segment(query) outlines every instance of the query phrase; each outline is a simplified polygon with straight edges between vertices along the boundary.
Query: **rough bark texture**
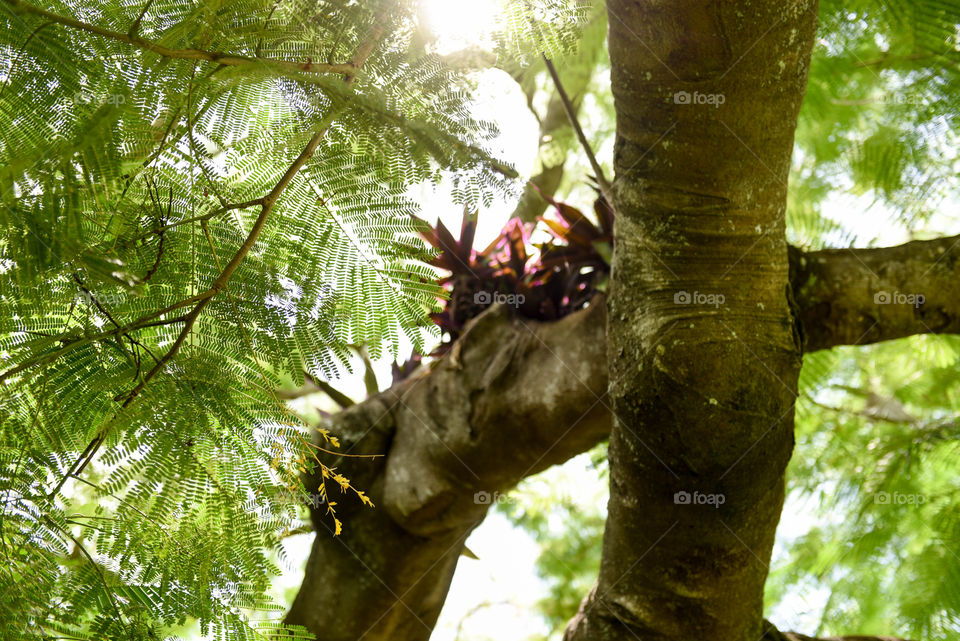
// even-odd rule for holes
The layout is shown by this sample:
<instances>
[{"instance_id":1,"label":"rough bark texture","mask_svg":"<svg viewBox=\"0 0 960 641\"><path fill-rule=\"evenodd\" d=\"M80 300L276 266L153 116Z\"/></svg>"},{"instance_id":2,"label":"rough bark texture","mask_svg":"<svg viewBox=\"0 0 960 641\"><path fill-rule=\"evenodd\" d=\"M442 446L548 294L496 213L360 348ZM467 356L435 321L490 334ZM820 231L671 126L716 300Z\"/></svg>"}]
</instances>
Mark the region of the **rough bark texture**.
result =
<instances>
[{"instance_id":1,"label":"rough bark texture","mask_svg":"<svg viewBox=\"0 0 960 641\"><path fill-rule=\"evenodd\" d=\"M811 637L793 632L788 632L784 633L777 630L773 625L768 622L764 622L765 630L764 638L759 641L911 641L900 637L884 636L864 636L860 635L848 636Z\"/></svg>"},{"instance_id":2,"label":"rough bark texture","mask_svg":"<svg viewBox=\"0 0 960 641\"><path fill-rule=\"evenodd\" d=\"M960 236L924 241L916 241L895 247L880 249L835 249L806 253L791 248L791 280L806 333L808 351L844 344L863 344L923 333L960 333Z\"/></svg>"},{"instance_id":3,"label":"rough bark texture","mask_svg":"<svg viewBox=\"0 0 960 641\"><path fill-rule=\"evenodd\" d=\"M378 507L362 508L347 495L338 503L338 512L347 525L340 537L331 536L322 508L313 512L316 535L302 586L286 621L306 626L322 641L409 641L427 639L438 616L466 536L483 519L489 504L475 493L505 490L524 478L592 447L609 433L609 414L600 399L606 390L606 365L602 358L594 358L595 345L604 343L605 305L598 304L549 325L513 317L507 307L495 307L471 323L455 348L433 367L377 396L336 415L330 428L341 436L343 451L352 454L387 454L379 459L343 458L336 468L367 491Z\"/></svg>"},{"instance_id":4,"label":"rough bark texture","mask_svg":"<svg viewBox=\"0 0 960 641\"><path fill-rule=\"evenodd\" d=\"M632 639L755 641L762 635L763 588L784 494L784 473L793 445L793 406L803 350L789 298L788 259L784 227L786 187L797 115L803 98L816 21L816 2L684 2L609 0L609 46L617 122L614 168L615 245L608 319L608 359L614 423L609 450L611 481L602 563L597 586L566 631L568 641Z\"/></svg>"}]
</instances>

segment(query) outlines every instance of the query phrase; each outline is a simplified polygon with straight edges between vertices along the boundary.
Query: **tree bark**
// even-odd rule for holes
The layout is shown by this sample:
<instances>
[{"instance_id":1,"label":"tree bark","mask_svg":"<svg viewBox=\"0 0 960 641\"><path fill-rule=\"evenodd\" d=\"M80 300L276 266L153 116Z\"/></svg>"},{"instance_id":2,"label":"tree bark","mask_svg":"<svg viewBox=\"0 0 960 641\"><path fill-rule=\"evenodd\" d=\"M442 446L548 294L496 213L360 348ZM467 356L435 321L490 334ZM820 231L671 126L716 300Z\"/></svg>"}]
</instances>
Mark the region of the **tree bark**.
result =
<instances>
[{"instance_id":1,"label":"tree bark","mask_svg":"<svg viewBox=\"0 0 960 641\"><path fill-rule=\"evenodd\" d=\"M768 622L764 622L765 628L764 638L759 641L911 641L900 637L884 636L864 636L860 635L850 636L811 637L793 632L788 632L784 633L777 630L773 625Z\"/></svg>"},{"instance_id":2,"label":"tree bark","mask_svg":"<svg viewBox=\"0 0 960 641\"><path fill-rule=\"evenodd\" d=\"M614 165L615 244L608 318L607 350L614 423L610 443L610 497L599 581L564 636L570 641L722 639L726 641L756 641L762 634L763 588L784 494L784 472L793 447L793 406L803 349L790 297L785 227L786 185L798 112L803 98L816 23L816 2L795 0L784 3L609 1L609 47L617 123Z\"/></svg>"},{"instance_id":3,"label":"tree bark","mask_svg":"<svg viewBox=\"0 0 960 641\"><path fill-rule=\"evenodd\" d=\"M594 356L595 345L604 343L605 305L599 303L559 321L545 324L519 318L497 305L470 323L455 347L428 371L424 371L381 394L335 415L329 428L340 436L345 454L387 454L380 459L344 458L333 464L357 486L367 490L377 507L370 510L346 495L336 507L346 526L341 536L332 537L322 506L311 510L317 532L302 585L286 621L305 626L322 641L411 641L427 639L440 611L465 538L484 517L494 492L505 490L523 478L585 451L605 438L609 431L609 415L601 400L606 388L606 362ZM311 489L321 481L315 477L306 481Z\"/></svg>"},{"instance_id":4,"label":"tree bark","mask_svg":"<svg viewBox=\"0 0 960 641\"><path fill-rule=\"evenodd\" d=\"M832 249L807 253L791 248L791 281L806 335L806 350L811 351L844 344L864 344L924 333L960 333L960 236L924 241L916 241L895 247L879 249Z\"/></svg>"}]
</instances>

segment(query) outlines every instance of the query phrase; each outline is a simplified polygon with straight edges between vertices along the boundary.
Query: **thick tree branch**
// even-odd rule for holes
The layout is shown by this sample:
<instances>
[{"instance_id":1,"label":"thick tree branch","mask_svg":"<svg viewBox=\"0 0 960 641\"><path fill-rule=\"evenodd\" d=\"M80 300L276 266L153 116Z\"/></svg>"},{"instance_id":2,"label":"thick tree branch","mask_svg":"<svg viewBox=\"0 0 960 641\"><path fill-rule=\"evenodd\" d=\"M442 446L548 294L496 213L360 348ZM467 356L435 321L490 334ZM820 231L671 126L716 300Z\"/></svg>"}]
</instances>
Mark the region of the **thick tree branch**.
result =
<instances>
[{"instance_id":1,"label":"thick tree branch","mask_svg":"<svg viewBox=\"0 0 960 641\"><path fill-rule=\"evenodd\" d=\"M304 625L324 641L351 641L363 635L364 641L426 641L442 605L466 537L485 515L487 505L474 503L474 493L506 489L524 477L585 450L608 435L612 421L607 397L605 301L600 297L587 309L550 324L515 318L504 307L495 307L473 321L460 341L436 365L331 418L330 429L342 437L345 453L387 455L376 460L342 459L334 464L356 484L368 489L378 509L370 510L350 500L337 506L346 526L342 537L331 537L322 509L314 509L316 536L302 587L287 620ZM872 293L870 270L852 268L858 257L879 273L920 273L947 268L955 280L937 280L937 286L949 292L960 279L950 248L954 238L919 244L921 248L944 247L943 251L917 251L917 243L885 249L790 252L800 314L812 338L807 350L858 341L854 330L841 322L820 323L818 301L829 298L837 307L827 319L849 317L843 306L861 302L863 297L847 299L832 290ZM769 641L832 641L779 632ZM844 265L854 274L841 282L813 276L842 270ZM904 641L890 637L844 637L841 641ZM914 332L931 330L914 322ZM929 290L931 301L942 297Z\"/></svg>"},{"instance_id":2,"label":"thick tree branch","mask_svg":"<svg viewBox=\"0 0 960 641\"><path fill-rule=\"evenodd\" d=\"M483 519L488 505L474 502L474 493L504 490L524 477L586 450L609 434L612 421L605 392L608 380L605 364L605 301L599 297L590 308L550 324L516 318L505 308L496 306L471 322L459 344L430 369L424 369L386 391L331 417L329 428L341 437L344 452L352 454L387 454L379 459L341 459L332 463L356 484L367 489L378 508L371 510L352 500L342 500L336 508L346 527L340 537L333 537L322 507L312 509L316 536L304 580L286 621L304 625L324 641L425 641L437 618L467 535ZM821 639L769 631L766 641L906 641L893 637L849 637Z\"/></svg>"},{"instance_id":3,"label":"thick tree branch","mask_svg":"<svg viewBox=\"0 0 960 641\"><path fill-rule=\"evenodd\" d=\"M783 641L911 641L911 640L899 637L887 636L869 636L857 635L851 636L811 637L794 632L788 632L782 634Z\"/></svg>"},{"instance_id":4,"label":"thick tree branch","mask_svg":"<svg viewBox=\"0 0 960 641\"><path fill-rule=\"evenodd\" d=\"M141 49L167 58L206 61L225 66L242 66L254 64L260 64L284 73L306 72L319 73L356 74L358 67L354 62L332 64L307 62L297 62L258 57L250 57L197 49L172 49L142 38L138 34L140 19L133 25L128 33L121 33L86 23L42 9L22 0L4 0L17 10L41 17L51 22L129 44Z\"/></svg>"},{"instance_id":5,"label":"thick tree branch","mask_svg":"<svg viewBox=\"0 0 960 641\"><path fill-rule=\"evenodd\" d=\"M812 637L795 632L782 632L776 628L773 624L766 620L763 620L763 636L756 641L913 641L905 638L889 636L866 636L860 635L846 636ZM583 610L584 606L588 602L585 600L574 620L578 622L583 619L584 614ZM591 593L595 593L595 586Z\"/></svg>"},{"instance_id":6,"label":"thick tree branch","mask_svg":"<svg viewBox=\"0 0 960 641\"><path fill-rule=\"evenodd\" d=\"M485 517L490 493L511 487L521 479L590 448L608 434L610 421L604 400L606 385L605 362L595 357L604 344L605 307L601 298L588 308L554 323L542 323L518 318L505 307L495 306L472 322L455 347L429 370L424 370L383 393L332 417L329 428L340 436L346 454L388 454L379 460L342 459L333 464L356 484L367 489L378 508L371 510L344 500L337 508L346 525L341 537L330 537L322 508L312 510L317 534L302 587L286 620L304 625L324 641L374 641L427 639L441 607L466 536Z\"/></svg>"},{"instance_id":7,"label":"thick tree branch","mask_svg":"<svg viewBox=\"0 0 960 641\"><path fill-rule=\"evenodd\" d=\"M915 241L893 247L870 249L830 249L806 253L791 247L791 283L806 336L806 351L814 351L838 345L860 345L925 333L960 333L960 235L935 240Z\"/></svg>"}]
</instances>

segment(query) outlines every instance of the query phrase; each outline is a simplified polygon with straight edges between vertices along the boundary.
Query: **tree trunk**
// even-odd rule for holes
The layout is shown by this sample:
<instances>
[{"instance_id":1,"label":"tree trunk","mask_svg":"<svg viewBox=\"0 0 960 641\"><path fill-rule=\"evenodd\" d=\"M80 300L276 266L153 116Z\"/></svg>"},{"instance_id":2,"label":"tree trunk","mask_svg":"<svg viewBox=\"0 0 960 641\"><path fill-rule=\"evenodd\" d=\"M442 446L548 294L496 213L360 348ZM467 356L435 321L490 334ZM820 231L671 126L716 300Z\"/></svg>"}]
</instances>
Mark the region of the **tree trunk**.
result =
<instances>
[{"instance_id":1,"label":"tree trunk","mask_svg":"<svg viewBox=\"0 0 960 641\"><path fill-rule=\"evenodd\" d=\"M614 198L616 220L607 339L613 426L610 447L610 497L599 581L566 632L568 641L629 639L755 641L762 636L763 589L784 495L784 473L793 445L793 410L803 347L790 293L785 225L786 187L797 117L804 93L816 21L816 3L806 0L778 3L732 2L682 2L609 0L609 46L617 122Z\"/></svg>"}]
</instances>

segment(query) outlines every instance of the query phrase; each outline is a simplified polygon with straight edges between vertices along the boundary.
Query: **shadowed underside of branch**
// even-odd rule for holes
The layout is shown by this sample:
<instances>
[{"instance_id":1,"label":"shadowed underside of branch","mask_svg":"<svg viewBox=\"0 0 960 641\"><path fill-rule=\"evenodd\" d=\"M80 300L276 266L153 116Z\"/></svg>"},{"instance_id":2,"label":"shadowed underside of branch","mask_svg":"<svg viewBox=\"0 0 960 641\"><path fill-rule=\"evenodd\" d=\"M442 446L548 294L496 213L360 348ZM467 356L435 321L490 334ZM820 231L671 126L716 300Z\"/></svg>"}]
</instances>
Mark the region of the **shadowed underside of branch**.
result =
<instances>
[{"instance_id":1,"label":"shadowed underside of branch","mask_svg":"<svg viewBox=\"0 0 960 641\"><path fill-rule=\"evenodd\" d=\"M864 636L860 635L848 636L812 637L792 632L788 632L784 633L779 631L771 624L765 621L765 632L763 641L909 641L911 640L890 636Z\"/></svg>"}]
</instances>

